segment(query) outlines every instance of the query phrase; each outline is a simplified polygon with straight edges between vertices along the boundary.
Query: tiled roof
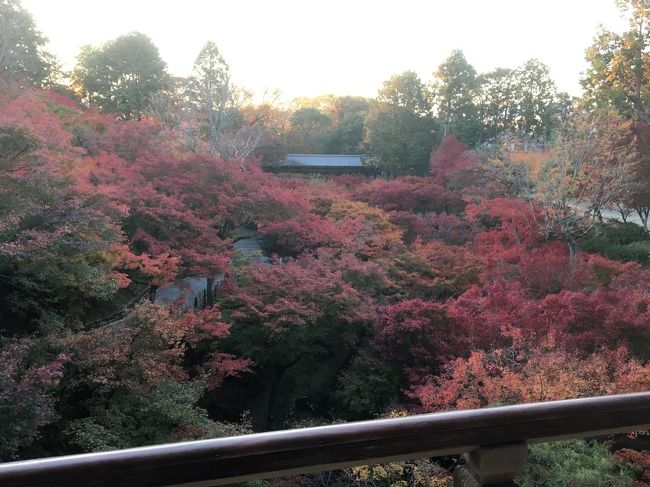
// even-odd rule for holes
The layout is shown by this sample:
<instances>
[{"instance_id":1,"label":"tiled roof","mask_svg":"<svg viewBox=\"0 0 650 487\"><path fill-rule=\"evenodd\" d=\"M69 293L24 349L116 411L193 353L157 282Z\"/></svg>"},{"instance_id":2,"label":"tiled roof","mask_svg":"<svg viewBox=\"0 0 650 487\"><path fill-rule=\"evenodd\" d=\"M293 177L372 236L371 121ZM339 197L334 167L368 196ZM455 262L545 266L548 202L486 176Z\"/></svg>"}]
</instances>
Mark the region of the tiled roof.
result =
<instances>
[{"instance_id":1,"label":"tiled roof","mask_svg":"<svg viewBox=\"0 0 650 487\"><path fill-rule=\"evenodd\" d=\"M281 164L286 165L316 166L321 167L363 167L363 160L367 157L364 155L341 155L319 154L288 154L285 159Z\"/></svg>"}]
</instances>

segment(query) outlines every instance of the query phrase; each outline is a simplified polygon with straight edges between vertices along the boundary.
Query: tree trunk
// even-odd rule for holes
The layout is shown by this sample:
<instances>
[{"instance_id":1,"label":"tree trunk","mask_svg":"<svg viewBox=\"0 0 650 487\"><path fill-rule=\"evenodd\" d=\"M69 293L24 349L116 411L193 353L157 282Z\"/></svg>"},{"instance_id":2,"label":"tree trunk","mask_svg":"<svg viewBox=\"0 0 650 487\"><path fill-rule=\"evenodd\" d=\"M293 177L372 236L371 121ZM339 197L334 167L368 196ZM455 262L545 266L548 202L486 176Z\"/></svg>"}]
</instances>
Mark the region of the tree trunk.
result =
<instances>
[{"instance_id":1,"label":"tree trunk","mask_svg":"<svg viewBox=\"0 0 650 487\"><path fill-rule=\"evenodd\" d=\"M280 384L284 376L289 369L301 360L303 354L299 354L296 358L286 365L279 365L275 367L275 373L271 383L268 400L265 429L268 430L272 429L273 424L275 420L276 408L276 403Z\"/></svg>"},{"instance_id":2,"label":"tree trunk","mask_svg":"<svg viewBox=\"0 0 650 487\"><path fill-rule=\"evenodd\" d=\"M595 208L594 210L594 214L598 221L601 223L603 222L603 217L600 208Z\"/></svg>"},{"instance_id":3,"label":"tree trunk","mask_svg":"<svg viewBox=\"0 0 650 487\"><path fill-rule=\"evenodd\" d=\"M278 389L281 381L287 369L288 368L283 368L276 373L271 383L268 400L267 409L265 429L268 430L272 429L273 423L275 420L275 404L277 399Z\"/></svg>"},{"instance_id":4,"label":"tree trunk","mask_svg":"<svg viewBox=\"0 0 650 487\"><path fill-rule=\"evenodd\" d=\"M642 207L638 208L635 208L635 209L641 220L643 224L644 229L648 234L648 221L650 214L650 207Z\"/></svg>"},{"instance_id":5,"label":"tree trunk","mask_svg":"<svg viewBox=\"0 0 650 487\"><path fill-rule=\"evenodd\" d=\"M150 285L149 290L149 301L154 304L157 291L157 290L159 286L155 285Z\"/></svg>"},{"instance_id":6,"label":"tree trunk","mask_svg":"<svg viewBox=\"0 0 650 487\"><path fill-rule=\"evenodd\" d=\"M616 207L620 215L621 215L621 219L623 223L626 223L631 211L620 204L616 202Z\"/></svg>"},{"instance_id":7,"label":"tree trunk","mask_svg":"<svg viewBox=\"0 0 650 487\"><path fill-rule=\"evenodd\" d=\"M569 260L572 267L575 263L578 249L577 250L577 245L575 241L570 239L567 243L569 250Z\"/></svg>"},{"instance_id":8,"label":"tree trunk","mask_svg":"<svg viewBox=\"0 0 650 487\"><path fill-rule=\"evenodd\" d=\"M208 277L207 279L206 292L206 301L205 306L209 308L213 306L214 306L214 286L215 278L213 277Z\"/></svg>"},{"instance_id":9,"label":"tree trunk","mask_svg":"<svg viewBox=\"0 0 650 487\"><path fill-rule=\"evenodd\" d=\"M231 231L234 230L235 226L234 222L230 220L226 220L223 224L219 230L219 237L222 239L226 239Z\"/></svg>"}]
</instances>

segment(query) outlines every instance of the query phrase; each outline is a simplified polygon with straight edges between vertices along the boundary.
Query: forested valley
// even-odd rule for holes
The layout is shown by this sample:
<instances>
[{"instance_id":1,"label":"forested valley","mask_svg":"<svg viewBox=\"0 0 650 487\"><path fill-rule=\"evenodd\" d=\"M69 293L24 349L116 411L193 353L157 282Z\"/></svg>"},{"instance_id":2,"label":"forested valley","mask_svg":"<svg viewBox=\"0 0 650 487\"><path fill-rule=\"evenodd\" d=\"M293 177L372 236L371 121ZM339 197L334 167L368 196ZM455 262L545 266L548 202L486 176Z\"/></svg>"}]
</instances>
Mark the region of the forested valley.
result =
<instances>
[{"instance_id":1,"label":"forested valley","mask_svg":"<svg viewBox=\"0 0 650 487\"><path fill-rule=\"evenodd\" d=\"M560 92L540 60L479 74L457 50L425 82L410 70L386 80L375 98L329 95L282 104L274 92L257 97L232 82L229 65L211 41L197 54L191 78L172 78L151 39L131 32L100 46L84 46L73 72L62 72L29 13L15 0L0 0L0 415L0 461L9 461L404 415L650 390L650 31L650 9L644 1L619 2L631 21L627 33L599 32L589 49L581 99ZM599 440L576 440L532 447L528 467L519 480L523 486L638 486L650 484L650 444L647 433ZM450 486L455 457L347 469L246 484L252 486ZM364 154L377 175L299 176L270 174L264 167L289 153ZM205 283L201 305L160 304L157 298L165 287L183 278L202 278ZM235 243L253 235L260 243L261 255L240 253Z\"/></svg>"}]
</instances>

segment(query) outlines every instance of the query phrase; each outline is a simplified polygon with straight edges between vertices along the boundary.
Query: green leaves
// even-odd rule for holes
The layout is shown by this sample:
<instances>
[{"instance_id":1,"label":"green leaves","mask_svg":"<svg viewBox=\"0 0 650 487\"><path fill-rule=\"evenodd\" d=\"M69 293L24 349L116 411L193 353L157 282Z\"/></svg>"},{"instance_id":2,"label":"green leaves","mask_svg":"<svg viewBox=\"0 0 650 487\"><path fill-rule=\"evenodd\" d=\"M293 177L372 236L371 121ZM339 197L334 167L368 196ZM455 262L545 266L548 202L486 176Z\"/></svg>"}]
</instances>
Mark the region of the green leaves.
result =
<instances>
[{"instance_id":1,"label":"green leaves","mask_svg":"<svg viewBox=\"0 0 650 487\"><path fill-rule=\"evenodd\" d=\"M110 398L97 396L88 401L90 412L89 416L71 421L62 434L70 444L80 451L99 451L148 445L176 441L182 439L198 439L237 435L247 431L244 426L227 425L210 420L206 410L196 406L205 389L205 384L202 380L179 382L167 380L160 384L147 394L139 394L124 390L117 390Z\"/></svg>"},{"instance_id":2,"label":"green leaves","mask_svg":"<svg viewBox=\"0 0 650 487\"><path fill-rule=\"evenodd\" d=\"M377 102L371 105L366 124L365 143L372 154L379 157L379 167L391 174L422 174L426 172L428 156L439 137L439 131L436 131L437 124L432 117L430 99L427 89L414 72L407 71L385 82L383 88L378 92Z\"/></svg>"},{"instance_id":3,"label":"green leaves","mask_svg":"<svg viewBox=\"0 0 650 487\"><path fill-rule=\"evenodd\" d=\"M149 38L141 33L134 32L119 37L100 47L84 46L78 58L78 63L73 72L73 80L78 89L82 91L87 102L98 106L101 110L121 114L126 118L140 118L152 99L153 95L167 87L170 81L164 61L160 58L158 50Z\"/></svg>"},{"instance_id":4,"label":"green leaves","mask_svg":"<svg viewBox=\"0 0 650 487\"><path fill-rule=\"evenodd\" d=\"M40 86L47 84L57 68L54 58L43 49L47 40L36 27L32 17L27 11L23 9L18 0L0 0L0 77L5 76L11 79L21 80L26 79L33 85Z\"/></svg>"},{"instance_id":5,"label":"green leaves","mask_svg":"<svg viewBox=\"0 0 650 487\"><path fill-rule=\"evenodd\" d=\"M630 467L624 467L615 460L604 444L593 441L573 440L571 441L541 444L530 447L528 466L521 476L520 480L522 487L533 487L541 484L551 487L613 486L623 487L632 485L635 477Z\"/></svg>"},{"instance_id":6,"label":"green leaves","mask_svg":"<svg viewBox=\"0 0 650 487\"><path fill-rule=\"evenodd\" d=\"M434 74L435 78L433 85L434 102L437 114L441 121L443 129L443 136L451 134L456 136L461 141L473 146L477 143L477 138L474 133L479 129L477 116L477 108L475 102L475 97L478 86L476 72L472 65L467 62L461 50L454 50L448 58L442 63Z\"/></svg>"}]
</instances>

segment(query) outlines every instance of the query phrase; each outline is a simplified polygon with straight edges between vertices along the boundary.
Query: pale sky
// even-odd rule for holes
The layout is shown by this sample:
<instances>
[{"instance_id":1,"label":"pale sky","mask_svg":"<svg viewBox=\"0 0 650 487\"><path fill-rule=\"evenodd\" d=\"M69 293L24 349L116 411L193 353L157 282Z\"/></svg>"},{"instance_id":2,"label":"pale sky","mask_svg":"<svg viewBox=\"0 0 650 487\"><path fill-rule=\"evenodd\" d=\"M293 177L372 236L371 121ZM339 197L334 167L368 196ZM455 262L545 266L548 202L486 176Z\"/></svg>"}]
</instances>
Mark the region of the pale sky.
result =
<instances>
[{"instance_id":1,"label":"pale sky","mask_svg":"<svg viewBox=\"0 0 650 487\"><path fill-rule=\"evenodd\" d=\"M620 32L625 26L612 0L396 0L392 1L326 0L22 0L23 6L33 14L39 28L50 40L49 48L68 69L73 66L80 47L85 44L98 44L128 32L139 31L149 36L158 47L172 74L183 76L190 74L194 59L206 40L213 40L227 60L236 82L259 93L265 89L279 89L286 100L299 96L315 96L329 93L374 96L384 80L407 69L415 70L425 82L430 80L435 69L453 49L462 49L467 59L480 72L499 67L515 67L530 58L536 58L549 65L559 88L575 95L580 94L579 75L585 68L584 51L595 35L599 24Z\"/></svg>"}]
</instances>

